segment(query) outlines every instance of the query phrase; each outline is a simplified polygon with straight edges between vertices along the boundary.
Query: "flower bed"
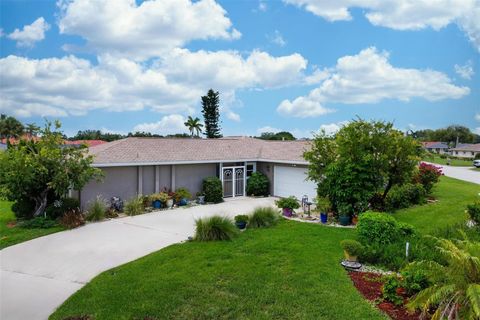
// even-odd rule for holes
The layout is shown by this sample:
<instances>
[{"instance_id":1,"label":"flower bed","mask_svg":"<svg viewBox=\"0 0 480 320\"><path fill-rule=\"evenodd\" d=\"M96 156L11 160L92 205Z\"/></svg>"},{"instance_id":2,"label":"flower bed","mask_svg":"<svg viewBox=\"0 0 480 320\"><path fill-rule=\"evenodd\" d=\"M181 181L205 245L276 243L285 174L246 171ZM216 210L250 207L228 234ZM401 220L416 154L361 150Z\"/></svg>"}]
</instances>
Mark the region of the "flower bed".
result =
<instances>
[{"instance_id":1,"label":"flower bed","mask_svg":"<svg viewBox=\"0 0 480 320\"><path fill-rule=\"evenodd\" d=\"M420 313L411 313L402 305L398 306L390 302L383 301L382 294L382 286L383 284L381 275L375 273L365 272L349 272L350 277L358 291L368 300L376 303L376 306L394 320L416 320L420 318Z\"/></svg>"}]
</instances>

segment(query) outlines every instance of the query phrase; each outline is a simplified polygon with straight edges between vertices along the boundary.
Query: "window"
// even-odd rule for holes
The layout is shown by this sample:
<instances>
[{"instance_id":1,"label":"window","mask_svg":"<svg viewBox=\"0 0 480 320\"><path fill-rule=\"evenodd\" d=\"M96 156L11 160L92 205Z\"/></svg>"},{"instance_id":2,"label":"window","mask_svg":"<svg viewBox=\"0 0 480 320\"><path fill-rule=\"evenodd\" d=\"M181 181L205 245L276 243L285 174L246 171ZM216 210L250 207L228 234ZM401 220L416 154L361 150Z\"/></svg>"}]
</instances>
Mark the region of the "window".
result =
<instances>
[{"instance_id":1,"label":"window","mask_svg":"<svg viewBox=\"0 0 480 320\"><path fill-rule=\"evenodd\" d=\"M253 172L256 172L256 163L247 163L246 168L247 178L251 176Z\"/></svg>"}]
</instances>

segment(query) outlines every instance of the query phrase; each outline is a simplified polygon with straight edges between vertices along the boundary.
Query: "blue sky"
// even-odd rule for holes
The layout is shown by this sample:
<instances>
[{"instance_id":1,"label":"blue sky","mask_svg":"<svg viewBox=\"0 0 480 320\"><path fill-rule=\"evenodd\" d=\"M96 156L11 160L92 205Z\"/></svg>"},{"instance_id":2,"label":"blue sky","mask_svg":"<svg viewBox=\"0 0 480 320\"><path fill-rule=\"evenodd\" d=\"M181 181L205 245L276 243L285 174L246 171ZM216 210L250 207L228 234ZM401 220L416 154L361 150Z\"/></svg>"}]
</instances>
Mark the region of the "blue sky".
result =
<instances>
[{"instance_id":1,"label":"blue sky","mask_svg":"<svg viewBox=\"0 0 480 320\"><path fill-rule=\"evenodd\" d=\"M330 2L310 0L260 1L167 0L163 1L21 1L1 0L0 5L0 82L0 112L18 116L22 121L42 123L44 117L61 120L68 135L87 128L115 132L150 131L162 134L182 132L184 118L189 115L201 117L200 97L211 87L220 91L222 102L222 125L224 135L255 135L262 131L287 130L302 138L321 128L332 131L356 116L393 121L399 129L439 128L452 124L465 125L480 134L480 0L423 1L421 8L398 1L340 1Z\"/></svg>"}]
</instances>

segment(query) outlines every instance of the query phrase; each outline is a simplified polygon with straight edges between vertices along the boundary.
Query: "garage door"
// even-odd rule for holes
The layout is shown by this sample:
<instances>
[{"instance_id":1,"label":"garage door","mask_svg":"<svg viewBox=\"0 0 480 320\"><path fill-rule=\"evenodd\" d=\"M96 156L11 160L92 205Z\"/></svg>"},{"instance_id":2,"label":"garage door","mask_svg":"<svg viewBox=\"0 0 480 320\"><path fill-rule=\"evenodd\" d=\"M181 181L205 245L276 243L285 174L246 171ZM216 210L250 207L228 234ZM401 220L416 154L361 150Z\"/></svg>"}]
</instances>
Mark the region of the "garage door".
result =
<instances>
[{"instance_id":1,"label":"garage door","mask_svg":"<svg viewBox=\"0 0 480 320\"><path fill-rule=\"evenodd\" d=\"M316 184L312 181L306 180L307 174L307 169L299 167L275 166L274 169L274 195L281 197L287 197L293 195L300 200L306 194L311 202L316 196Z\"/></svg>"}]
</instances>

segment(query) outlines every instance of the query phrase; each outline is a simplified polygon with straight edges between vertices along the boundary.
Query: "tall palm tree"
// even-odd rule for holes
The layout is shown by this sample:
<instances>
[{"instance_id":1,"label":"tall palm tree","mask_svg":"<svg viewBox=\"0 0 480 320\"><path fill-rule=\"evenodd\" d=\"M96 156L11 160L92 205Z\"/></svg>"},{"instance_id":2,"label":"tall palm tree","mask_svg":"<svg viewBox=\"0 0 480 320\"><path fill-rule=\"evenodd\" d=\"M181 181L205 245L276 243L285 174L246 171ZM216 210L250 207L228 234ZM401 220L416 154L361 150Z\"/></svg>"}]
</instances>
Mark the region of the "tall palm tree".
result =
<instances>
[{"instance_id":1,"label":"tall palm tree","mask_svg":"<svg viewBox=\"0 0 480 320\"><path fill-rule=\"evenodd\" d=\"M188 116L188 118L186 122L184 124L188 129L189 130L192 137L194 136L194 132L196 131L196 136L198 137L202 130L203 124L200 123L200 119L198 117L194 118L193 118L190 116Z\"/></svg>"},{"instance_id":2,"label":"tall palm tree","mask_svg":"<svg viewBox=\"0 0 480 320\"><path fill-rule=\"evenodd\" d=\"M30 137L36 136L40 129L36 124L32 123L29 123L25 125L25 133Z\"/></svg>"}]
</instances>

